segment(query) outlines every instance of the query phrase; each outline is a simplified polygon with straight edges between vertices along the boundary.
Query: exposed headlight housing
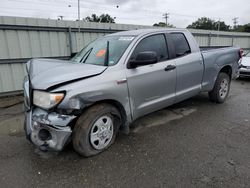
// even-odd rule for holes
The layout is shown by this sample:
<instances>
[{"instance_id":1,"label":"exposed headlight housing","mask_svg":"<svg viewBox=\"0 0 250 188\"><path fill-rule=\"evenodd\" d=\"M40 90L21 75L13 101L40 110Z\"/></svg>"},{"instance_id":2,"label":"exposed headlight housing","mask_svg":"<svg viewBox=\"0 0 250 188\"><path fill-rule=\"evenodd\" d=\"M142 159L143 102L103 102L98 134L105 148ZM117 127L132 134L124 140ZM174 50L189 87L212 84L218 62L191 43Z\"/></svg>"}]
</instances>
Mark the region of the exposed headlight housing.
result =
<instances>
[{"instance_id":1,"label":"exposed headlight housing","mask_svg":"<svg viewBox=\"0 0 250 188\"><path fill-rule=\"evenodd\" d=\"M63 93L52 93L36 90L34 90L33 95L33 104L40 107L45 109L49 109L55 106L60 103L63 99L65 94Z\"/></svg>"}]
</instances>

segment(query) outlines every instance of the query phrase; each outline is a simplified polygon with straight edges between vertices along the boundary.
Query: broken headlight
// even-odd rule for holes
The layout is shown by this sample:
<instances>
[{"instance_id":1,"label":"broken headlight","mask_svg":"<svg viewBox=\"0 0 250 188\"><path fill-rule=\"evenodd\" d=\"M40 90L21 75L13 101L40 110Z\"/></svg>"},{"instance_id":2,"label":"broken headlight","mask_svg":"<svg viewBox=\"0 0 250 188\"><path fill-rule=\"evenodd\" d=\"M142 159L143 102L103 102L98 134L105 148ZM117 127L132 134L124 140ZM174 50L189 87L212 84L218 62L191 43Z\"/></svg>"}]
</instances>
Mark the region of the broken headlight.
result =
<instances>
[{"instance_id":1,"label":"broken headlight","mask_svg":"<svg viewBox=\"0 0 250 188\"><path fill-rule=\"evenodd\" d=\"M33 97L33 104L40 107L45 109L49 109L55 106L60 103L63 99L65 94L63 93L51 93L42 91L34 90Z\"/></svg>"}]
</instances>

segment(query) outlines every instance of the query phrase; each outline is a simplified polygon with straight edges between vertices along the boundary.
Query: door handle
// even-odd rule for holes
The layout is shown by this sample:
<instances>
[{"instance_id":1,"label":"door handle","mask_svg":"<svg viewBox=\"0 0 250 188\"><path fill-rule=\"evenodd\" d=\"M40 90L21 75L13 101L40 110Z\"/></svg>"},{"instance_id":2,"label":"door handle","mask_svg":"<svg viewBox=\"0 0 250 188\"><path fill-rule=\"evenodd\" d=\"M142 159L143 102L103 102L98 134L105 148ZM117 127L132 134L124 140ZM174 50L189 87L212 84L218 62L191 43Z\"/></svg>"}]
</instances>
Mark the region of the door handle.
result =
<instances>
[{"instance_id":1,"label":"door handle","mask_svg":"<svg viewBox=\"0 0 250 188\"><path fill-rule=\"evenodd\" d=\"M175 69L177 67L174 65L168 65L164 70L166 71L170 71Z\"/></svg>"}]
</instances>

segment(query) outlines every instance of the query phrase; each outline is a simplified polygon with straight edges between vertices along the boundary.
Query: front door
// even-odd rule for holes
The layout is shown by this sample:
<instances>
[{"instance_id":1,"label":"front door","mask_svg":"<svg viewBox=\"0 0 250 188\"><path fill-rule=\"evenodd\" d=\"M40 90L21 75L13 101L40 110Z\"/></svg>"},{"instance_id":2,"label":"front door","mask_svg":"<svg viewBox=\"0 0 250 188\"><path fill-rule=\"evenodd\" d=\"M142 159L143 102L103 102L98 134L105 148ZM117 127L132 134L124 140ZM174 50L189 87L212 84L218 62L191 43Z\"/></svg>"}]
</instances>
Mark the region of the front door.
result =
<instances>
[{"instance_id":1,"label":"front door","mask_svg":"<svg viewBox=\"0 0 250 188\"><path fill-rule=\"evenodd\" d=\"M176 73L175 64L174 60L168 60L168 53L165 36L162 34L157 34L146 37L140 41L134 50L130 58L131 59L135 58L139 52L152 51L156 52L158 59L158 63L151 65L146 65L126 70L127 80L130 98L130 102L131 106L133 119L137 119L137 118L154 111L158 110L167 106L173 104L175 97L176 77Z\"/></svg>"}]
</instances>

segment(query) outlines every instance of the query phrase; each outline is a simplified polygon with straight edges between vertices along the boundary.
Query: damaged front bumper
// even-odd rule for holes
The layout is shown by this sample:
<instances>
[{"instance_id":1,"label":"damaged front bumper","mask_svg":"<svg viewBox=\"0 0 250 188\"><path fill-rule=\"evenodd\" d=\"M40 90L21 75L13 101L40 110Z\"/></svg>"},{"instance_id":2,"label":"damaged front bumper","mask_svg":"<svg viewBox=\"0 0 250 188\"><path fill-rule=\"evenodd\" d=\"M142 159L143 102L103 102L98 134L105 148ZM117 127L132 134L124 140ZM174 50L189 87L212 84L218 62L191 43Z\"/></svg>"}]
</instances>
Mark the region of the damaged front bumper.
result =
<instances>
[{"instance_id":1,"label":"damaged front bumper","mask_svg":"<svg viewBox=\"0 0 250 188\"><path fill-rule=\"evenodd\" d=\"M25 123L24 127L26 134L27 138L34 144L43 150L51 149L52 150L58 151L62 150L65 145L68 141L72 132L71 128L69 125L72 120L76 118L76 116L70 115L62 115L55 112L48 112L39 108L35 108L37 109L31 109L25 113Z\"/></svg>"}]
</instances>

